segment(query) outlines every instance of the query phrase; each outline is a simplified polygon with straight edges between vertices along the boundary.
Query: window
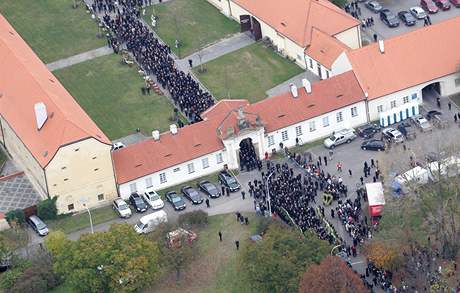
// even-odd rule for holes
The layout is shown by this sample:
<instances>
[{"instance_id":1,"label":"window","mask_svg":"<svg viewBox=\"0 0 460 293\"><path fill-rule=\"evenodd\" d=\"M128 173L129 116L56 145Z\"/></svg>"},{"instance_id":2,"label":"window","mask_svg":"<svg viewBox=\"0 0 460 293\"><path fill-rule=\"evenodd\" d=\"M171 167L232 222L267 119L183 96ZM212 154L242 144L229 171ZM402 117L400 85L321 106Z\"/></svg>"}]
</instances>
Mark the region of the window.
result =
<instances>
[{"instance_id":1,"label":"window","mask_svg":"<svg viewBox=\"0 0 460 293\"><path fill-rule=\"evenodd\" d=\"M92 157L93 161L94 160L98 157L94 156L96 157Z\"/></svg>"},{"instance_id":2,"label":"window","mask_svg":"<svg viewBox=\"0 0 460 293\"><path fill-rule=\"evenodd\" d=\"M160 183L162 184L167 182L166 173L160 173L159 175L160 179Z\"/></svg>"},{"instance_id":3,"label":"window","mask_svg":"<svg viewBox=\"0 0 460 293\"><path fill-rule=\"evenodd\" d=\"M323 127L328 127L329 125L329 121L328 116L322 118Z\"/></svg>"},{"instance_id":4,"label":"window","mask_svg":"<svg viewBox=\"0 0 460 293\"><path fill-rule=\"evenodd\" d=\"M65 170L67 168L64 166L60 168L62 169L60 170Z\"/></svg>"},{"instance_id":5,"label":"window","mask_svg":"<svg viewBox=\"0 0 460 293\"><path fill-rule=\"evenodd\" d=\"M153 186L153 181L151 177L147 177L146 179L145 177L145 182L146 188L154 187Z\"/></svg>"},{"instance_id":6,"label":"window","mask_svg":"<svg viewBox=\"0 0 460 293\"><path fill-rule=\"evenodd\" d=\"M79 148L78 148L73 151L77 152L79 151Z\"/></svg>"},{"instance_id":7,"label":"window","mask_svg":"<svg viewBox=\"0 0 460 293\"><path fill-rule=\"evenodd\" d=\"M390 105L391 109L396 107L396 100L392 100L394 101L391 101Z\"/></svg>"},{"instance_id":8,"label":"window","mask_svg":"<svg viewBox=\"0 0 460 293\"><path fill-rule=\"evenodd\" d=\"M209 162L208 158L204 158L203 157L202 162L203 169L205 169L209 167Z\"/></svg>"},{"instance_id":9,"label":"window","mask_svg":"<svg viewBox=\"0 0 460 293\"><path fill-rule=\"evenodd\" d=\"M343 117L342 112L337 112L336 117L338 123L343 121Z\"/></svg>"},{"instance_id":10,"label":"window","mask_svg":"<svg viewBox=\"0 0 460 293\"><path fill-rule=\"evenodd\" d=\"M100 168L95 168L94 171L98 171L99 169Z\"/></svg>"},{"instance_id":11,"label":"window","mask_svg":"<svg viewBox=\"0 0 460 293\"><path fill-rule=\"evenodd\" d=\"M288 134L287 130L283 131L282 132L282 139L283 141L287 141L288 139Z\"/></svg>"},{"instance_id":12,"label":"window","mask_svg":"<svg viewBox=\"0 0 460 293\"><path fill-rule=\"evenodd\" d=\"M217 164L219 164L223 162L223 158L222 153L218 153L217 155L216 153L216 158Z\"/></svg>"},{"instance_id":13,"label":"window","mask_svg":"<svg viewBox=\"0 0 460 293\"><path fill-rule=\"evenodd\" d=\"M310 67L311 68L313 69L313 63L312 59L309 59Z\"/></svg>"},{"instance_id":14,"label":"window","mask_svg":"<svg viewBox=\"0 0 460 293\"><path fill-rule=\"evenodd\" d=\"M70 211L74 210L74 204L69 204L68 207L69 212Z\"/></svg>"},{"instance_id":15,"label":"window","mask_svg":"<svg viewBox=\"0 0 460 293\"><path fill-rule=\"evenodd\" d=\"M383 105L379 105L378 107L377 105L377 111L378 113L383 112Z\"/></svg>"},{"instance_id":16,"label":"window","mask_svg":"<svg viewBox=\"0 0 460 293\"><path fill-rule=\"evenodd\" d=\"M187 165L188 169L188 173L190 174L195 172L194 168L194 164L192 163L190 163Z\"/></svg>"},{"instance_id":17,"label":"window","mask_svg":"<svg viewBox=\"0 0 460 293\"><path fill-rule=\"evenodd\" d=\"M458 79L455 79L455 85L456 87L460 87L460 78L456 78Z\"/></svg>"},{"instance_id":18,"label":"window","mask_svg":"<svg viewBox=\"0 0 460 293\"><path fill-rule=\"evenodd\" d=\"M296 131L296 135L297 137L302 136L302 128L300 124L298 127L297 125L295 129Z\"/></svg>"},{"instance_id":19,"label":"window","mask_svg":"<svg viewBox=\"0 0 460 293\"><path fill-rule=\"evenodd\" d=\"M70 179L66 178L65 177L64 181L68 181Z\"/></svg>"},{"instance_id":20,"label":"window","mask_svg":"<svg viewBox=\"0 0 460 293\"><path fill-rule=\"evenodd\" d=\"M137 192L137 185L134 181L134 183L132 183L129 185L130 189L130 192L133 193Z\"/></svg>"},{"instance_id":21,"label":"window","mask_svg":"<svg viewBox=\"0 0 460 293\"><path fill-rule=\"evenodd\" d=\"M99 194L98 197L98 201L100 201L104 200L104 194Z\"/></svg>"},{"instance_id":22,"label":"window","mask_svg":"<svg viewBox=\"0 0 460 293\"><path fill-rule=\"evenodd\" d=\"M179 172L180 170L180 168L176 168L172 170L174 171L172 172Z\"/></svg>"},{"instance_id":23,"label":"window","mask_svg":"<svg viewBox=\"0 0 460 293\"><path fill-rule=\"evenodd\" d=\"M403 98L403 102L404 104L409 102L409 98L410 97L406 96L404 97Z\"/></svg>"},{"instance_id":24,"label":"window","mask_svg":"<svg viewBox=\"0 0 460 293\"><path fill-rule=\"evenodd\" d=\"M310 121L309 124L309 128L310 132L312 132L316 130L315 123L315 121Z\"/></svg>"},{"instance_id":25,"label":"window","mask_svg":"<svg viewBox=\"0 0 460 293\"><path fill-rule=\"evenodd\" d=\"M357 108L358 107L352 107L351 110L351 115L352 117L356 117L358 115Z\"/></svg>"},{"instance_id":26,"label":"window","mask_svg":"<svg viewBox=\"0 0 460 293\"><path fill-rule=\"evenodd\" d=\"M415 94L412 94L412 100L418 99L417 98L417 93L413 93Z\"/></svg>"},{"instance_id":27,"label":"window","mask_svg":"<svg viewBox=\"0 0 460 293\"><path fill-rule=\"evenodd\" d=\"M269 136L268 137L268 146L270 146L274 145L274 137L275 136L271 135Z\"/></svg>"}]
</instances>

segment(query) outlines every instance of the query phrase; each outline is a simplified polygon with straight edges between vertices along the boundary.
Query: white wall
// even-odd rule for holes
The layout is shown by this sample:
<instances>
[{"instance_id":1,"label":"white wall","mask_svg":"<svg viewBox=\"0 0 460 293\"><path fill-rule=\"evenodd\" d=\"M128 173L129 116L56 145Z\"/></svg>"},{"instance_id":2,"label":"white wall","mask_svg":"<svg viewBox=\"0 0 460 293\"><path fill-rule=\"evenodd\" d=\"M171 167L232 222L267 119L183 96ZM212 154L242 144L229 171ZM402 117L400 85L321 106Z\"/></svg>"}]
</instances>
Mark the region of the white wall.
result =
<instances>
[{"instance_id":1,"label":"white wall","mask_svg":"<svg viewBox=\"0 0 460 293\"><path fill-rule=\"evenodd\" d=\"M311 72L316 76L320 77L322 79L326 79L332 76L332 72L324 66L306 54L304 54L305 64L305 68ZM321 71L321 77L319 74L318 67Z\"/></svg>"},{"instance_id":2,"label":"white wall","mask_svg":"<svg viewBox=\"0 0 460 293\"><path fill-rule=\"evenodd\" d=\"M349 47L353 49L356 49L361 47L361 36L359 26L356 26L340 33L334 35L334 37Z\"/></svg>"},{"instance_id":3,"label":"white wall","mask_svg":"<svg viewBox=\"0 0 460 293\"><path fill-rule=\"evenodd\" d=\"M333 63L331 67L332 71L332 74L330 75L338 75L345 72L349 71L353 69L351 64L345 52L342 52L338 57Z\"/></svg>"},{"instance_id":4,"label":"white wall","mask_svg":"<svg viewBox=\"0 0 460 293\"><path fill-rule=\"evenodd\" d=\"M122 198L127 199L131 193L130 183L136 183L137 192L141 193L145 191L147 187L146 184L146 179L151 177L154 190L159 190L173 186L204 176L217 172L223 169L225 164L227 164L228 160L227 151L222 150L180 164L154 173L120 185L119 186L119 193ZM202 163L202 158L208 158L209 167L204 169ZM195 172L190 174L188 171L188 164L193 162ZM160 183L160 174L165 172L167 181L164 183ZM223 162L217 163L217 153L222 153Z\"/></svg>"}]
</instances>

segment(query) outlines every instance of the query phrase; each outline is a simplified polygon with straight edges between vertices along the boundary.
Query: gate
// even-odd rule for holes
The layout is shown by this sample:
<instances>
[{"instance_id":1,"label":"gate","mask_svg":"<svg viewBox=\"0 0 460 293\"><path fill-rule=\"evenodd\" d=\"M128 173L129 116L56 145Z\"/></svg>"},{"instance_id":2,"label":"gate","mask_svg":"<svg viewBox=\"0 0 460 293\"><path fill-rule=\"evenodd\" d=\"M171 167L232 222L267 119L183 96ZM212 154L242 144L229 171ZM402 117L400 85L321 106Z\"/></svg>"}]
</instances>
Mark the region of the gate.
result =
<instances>
[{"instance_id":1,"label":"gate","mask_svg":"<svg viewBox=\"0 0 460 293\"><path fill-rule=\"evenodd\" d=\"M240 22L241 32L245 32L251 30L251 20L250 15L241 15L240 18Z\"/></svg>"},{"instance_id":2,"label":"gate","mask_svg":"<svg viewBox=\"0 0 460 293\"><path fill-rule=\"evenodd\" d=\"M252 29L255 40L256 41L260 40L262 37L261 26L258 20L254 17L252 17Z\"/></svg>"}]
</instances>

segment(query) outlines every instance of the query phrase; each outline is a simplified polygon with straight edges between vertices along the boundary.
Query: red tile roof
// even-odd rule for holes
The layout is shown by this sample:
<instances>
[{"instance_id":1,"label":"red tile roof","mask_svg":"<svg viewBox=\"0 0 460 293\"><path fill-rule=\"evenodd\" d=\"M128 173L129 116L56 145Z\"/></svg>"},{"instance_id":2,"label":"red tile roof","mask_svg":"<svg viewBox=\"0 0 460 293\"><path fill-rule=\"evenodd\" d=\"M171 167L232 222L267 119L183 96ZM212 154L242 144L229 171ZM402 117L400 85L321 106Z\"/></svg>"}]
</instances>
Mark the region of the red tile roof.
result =
<instances>
[{"instance_id":1,"label":"red tile roof","mask_svg":"<svg viewBox=\"0 0 460 293\"><path fill-rule=\"evenodd\" d=\"M265 127L265 132L268 133L351 104L356 103L365 99L364 95L352 71L312 84L312 93L307 95L304 89L299 89L299 97L294 99L289 92L275 97L269 98L252 105L245 100L222 100L203 114L204 121L181 128L175 136L168 132L161 135L159 141L149 140L134 144L113 153L114 166L118 184L126 183L133 180L217 151L224 150L224 146L217 130L221 125L225 136L227 127L232 127L238 134L237 121L237 112L233 111L240 108L245 112L245 116L251 125L256 123L256 116L258 115Z\"/></svg>"},{"instance_id":2,"label":"red tile roof","mask_svg":"<svg viewBox=\"0 0 460 293\"><path fill-rule=\"evenodd\" d=\"M315 27L332 36L351 28L360 25L360 22L327 0L232 0L237 4L261 20L269 25L277 31L290 39L301 47L305 47L310 44L311 38L312 28Z\"/></svg>"},{"instance_id":3,"label":"red tile roof","mask_svg":"<svg viewBox=\"0 0 460 293\"><path fill-rule=\"evenodd\" d=\"M330 36L316 28L313 28L312 33L312 37L310 45L309 44L305 50L306 54L329 69L331 69L333 63L338 57L341 53L352 49L347 46L334 37Z\"/></svg>"},{"instance_id":4,"label":"red tile roof","mask_svg":"<svg viewBox=\"0 0 460 293\"><path fill-rule=\"evenodd\" d=\"M66 90L1 14L0 15L0 115L5 119L41 166L45 167L51 160L60 147L83 139L92 137L106 144L112 144L109 140ZM34 105L42 101L47 107L48 119L41 130L37 130Z\"/></svg>"},{"instance_id":5,"label":"red tile roof","mask_svg":"<svg viewBox=\"0 0 460 293\"><path fill-rule=\"evenodd\" d=\"M364 47L347 53L351 62L354 71L363 88L368 94L370 99L374 99L451 74L459 70L460 60L460 16L429 26L420 28L416 30L384 41L385 54L380 53L378 43L374 43Z\"/></svg>"}]
</instances>

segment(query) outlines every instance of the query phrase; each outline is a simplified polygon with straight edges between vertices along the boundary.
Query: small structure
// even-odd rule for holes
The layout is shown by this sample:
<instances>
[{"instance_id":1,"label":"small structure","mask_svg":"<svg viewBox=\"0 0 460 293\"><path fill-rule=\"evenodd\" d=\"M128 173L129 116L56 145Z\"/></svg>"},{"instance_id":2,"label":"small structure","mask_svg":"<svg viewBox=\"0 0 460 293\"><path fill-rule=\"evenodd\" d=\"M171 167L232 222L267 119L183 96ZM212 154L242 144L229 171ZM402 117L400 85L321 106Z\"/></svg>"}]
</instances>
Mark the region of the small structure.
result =
<instances>
[{"instance_id":1,"label":"small structure","mask_svg":"<svg viewBox=\"0 0 460 293\"><path fill-rule=\"evenodd\" d=\"M198 237L196 233L192 231L184 230L186 229L179 228L179 229L169 232L168 232L166 236L167 240L167 244L169 248L180 248L182 245L182 241L183 239L187 239L188 244L191 245Z\"/></svg>"}]
</instances>

